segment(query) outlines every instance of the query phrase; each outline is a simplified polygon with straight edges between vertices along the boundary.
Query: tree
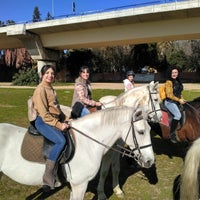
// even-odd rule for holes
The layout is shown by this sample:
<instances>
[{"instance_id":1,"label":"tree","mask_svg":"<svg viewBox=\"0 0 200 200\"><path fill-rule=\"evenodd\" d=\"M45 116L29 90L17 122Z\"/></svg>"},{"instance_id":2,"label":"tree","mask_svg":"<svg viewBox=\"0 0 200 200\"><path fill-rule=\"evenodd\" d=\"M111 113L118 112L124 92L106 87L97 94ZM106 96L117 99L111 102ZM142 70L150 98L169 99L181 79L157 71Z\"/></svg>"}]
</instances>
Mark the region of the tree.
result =
<instances>
[{"instance_id":1,"label":"tree","mask_svg":"<svg viewBox=\"0 0 200 200\"><path fill-rule=\"evenodd\" d=\"M183 50L174 50L174 52L173 50L168 58L167 57L169 65L174 66L172 65L180 67L183 70L187 69L186 68L187 65L188 67L188 58L184 52Z\"/></svg>"},{"instance_id":2,"label":"tree","mask_svg":"<svg viewBox=\"0 0 200 200\"><path fill-rule=\"evenodd\" d=\"M37 22L41 21L41 14L38 7L37 6L34 8L33 17L33 22Z\"/></svg>"},{"instance_id":3,"label":"tree","mask_svg":"<svg viewBox=\"0 0 200 200\"><path fill-rule=\"evenodd\" d=\"M200 50L200 40L192 40L191 43L192 54L189 57L189 63L187 67L187 70L190 71L195 71L200 73L200 52L199 54Z\"/></svg>"},{"instance_id":4,"label":"tree","mask_svg":"<svg viewBox=\"0 0 200 200\"><path fill-rule=\"evenodd\" d=\"M4 22L0 20L0 27L1 27L5 26Z\"/></svg>"},{"instance_id":5,"label":"tree","mask_svg":"<svg viewBox=\"0 0 200 200\"><path fill-rule=\"evenodd\" d=\"M46 20L50 20L53 19L53 18L50 13L49 11L47 14Z\"/></svg>"},{"instance_id":6,"label":"tree","mask_svg":"<svg viewBox=\"0 0 200 200\"><path fill-rule=\"evenodd\" d=\"M7 20L6 23L6 25L14 25L15 23L15 21L11 20Z\"/></svg>"}]
</instances>

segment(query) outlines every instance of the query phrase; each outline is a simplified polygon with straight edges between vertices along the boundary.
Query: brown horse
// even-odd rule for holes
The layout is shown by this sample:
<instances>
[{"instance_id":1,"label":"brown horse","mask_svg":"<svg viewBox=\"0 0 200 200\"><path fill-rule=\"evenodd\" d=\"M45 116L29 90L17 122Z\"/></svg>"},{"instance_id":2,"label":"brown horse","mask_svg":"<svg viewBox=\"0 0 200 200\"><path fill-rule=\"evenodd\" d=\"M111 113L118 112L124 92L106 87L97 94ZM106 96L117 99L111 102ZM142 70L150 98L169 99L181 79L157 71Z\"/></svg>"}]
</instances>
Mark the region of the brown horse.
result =
<instances>
[{"instance_id":1,"label":"brown horse","mask_svg":"<svg viewBox=\"0 0 200 200\"><path fill-rule=\"evenodd\" d=\"M200 137L200 130L199 132L200 124L200 97L198 97L193 100L188 102L183 105L183 109L185 113L183 122L182 123L178 128L176 132L177 138L178 141L181 142L191 143L192 142L198 138ZM159 135L164 139L169 139L169 129L170 131L169 125L166 124L168 123L163 123L163 121L162 119L160 123L150 123L152 130L154 133ZM164 111L163 110L163 114L165 114L166 115ZM164 119L164 115L163 116Z\"/></svg>"}]
</instances>

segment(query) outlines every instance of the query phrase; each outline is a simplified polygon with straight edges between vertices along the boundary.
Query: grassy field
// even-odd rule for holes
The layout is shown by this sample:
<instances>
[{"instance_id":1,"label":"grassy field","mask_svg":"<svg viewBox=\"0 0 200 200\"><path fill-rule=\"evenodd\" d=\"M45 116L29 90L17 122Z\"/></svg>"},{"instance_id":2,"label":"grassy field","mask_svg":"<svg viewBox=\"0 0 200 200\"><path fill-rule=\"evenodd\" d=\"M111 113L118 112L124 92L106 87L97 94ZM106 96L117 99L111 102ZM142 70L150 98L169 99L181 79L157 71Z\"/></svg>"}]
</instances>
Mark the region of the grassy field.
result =
<instances>
[{"instance_id":1,"label":"grassy field","mask_svg":"<svg viewBox=\"0 0 200 200\"><path fill-rule=\"evenodd\" d=\"M140 169L128 166L127 159L122 157L121 164L120 183L126 195L126 200L172 200L172 190L173 182L177 175L180 173L182 165L182 159L184 155L183 144L173 144L160 138L157 136L153 136L152 139L156 160L155 168L150 171L144 171ZM16 89L0 88L0 123L5 122L14 124L19 126L28 127L27 110L27 98L32 95L34 89ZM17 183L5 176L3 176L0 182L0 200L24 200L28 196L38 190L41 186L25 186ZM73 92L72 90L65 90L61 89L56 91L59 98L60 104L70 106ZM46 199L52 200L69 199L69 187L64 187L53 194ZM97 177L89 184L87 194L86 192L85 200L97 199L96 196L96 187L98 179L98 174ZM93 91L93 98L97 100L101 97L107 95L117 95L121 93L121 90L102 90L98 89ZM109 176L106 183L106 192L110 200L117 200L118 198L112 193L112 187L111 174ZM196 97L200 96L200 91L196 90L190 90L183 93L185 99L190 100Z\"/></svg>"}]
</instances>

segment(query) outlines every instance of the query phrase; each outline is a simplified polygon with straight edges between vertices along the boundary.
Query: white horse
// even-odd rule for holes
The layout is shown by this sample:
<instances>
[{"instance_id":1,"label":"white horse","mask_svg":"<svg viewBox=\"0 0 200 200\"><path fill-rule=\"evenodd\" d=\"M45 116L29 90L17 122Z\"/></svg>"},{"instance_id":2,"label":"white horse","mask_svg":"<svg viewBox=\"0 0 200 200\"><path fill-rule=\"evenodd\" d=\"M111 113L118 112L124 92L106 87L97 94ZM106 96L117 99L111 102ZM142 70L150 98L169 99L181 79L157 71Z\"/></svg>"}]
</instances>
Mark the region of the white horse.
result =
<instances>
[{"instance_id":1,"label":"white horse","mask_svg":"<svg viewBox=\"0 0 200 200\"><path fill-rule=\"evenodd\" d=\"M124 92L118 96L105 96L99 99L99 101L103 103L102 109L112 107L119 106L123 105L133 107L135 108L140 107L144 110L142 111L147 114L150 121L155 122L159 122L161 118L162 114L160 108L160 98L158 92L158 82L154 83L154 81L153 81L149 83L149 84L133 88L134 89L129 90L126 92Z\"/></svg>"},{"instance_id":2,"label":"white horse","mask_svg":"<svg viewBox=\"0 0 200 200\"><path fill-rule=\"evenodd\" d=\"M199 182L200 178L199 174L200 170L200 138L196 140L195 140L190 148L187 153L185 158L184 163L183 169L181 174L180 183L180 200L199 200Z\"/></svg>"},{"instance_id":3,"label":"white horse","mask_svg":"<svg viewBox=\"0 0 200 200\"><path fill-rule=\"evenodd\" d=\"M148 119L152 122L159 122L161 118L162 114L160 108L160 98L158 92L158 82L154 83L153 81L148 84L138 87L132 89L126 92L125 92L118 96L103 96L100 100L103 104L102 109L123 105L132 107L136 109L140 107ZM105 181L111 165L112 168L113 180L112 185L113 183L113 190L115 194L119 197L124 197L124 194L119 185L120 160L120 153L109 150L106 155L104 155L101 166L99 182L97 190L99 199L105 200L106 196L104 192L104 187ZM67 106L61 105L61 108L64 113L69 116L71 111L71 108ZM117 145L123 145L121 140L117 140ZM141 166L144 167L150 167L148 166Z\"/></svg>"},{"instance_id":4,"label":"white horse","mask_svg":"<svg viewBox=\"0 0 200 200\"><path fill-rule=\"evenodd\" d=\"M71 121L70 125L72 129L76 144L75 155L69 163L64 165L66 172L68 181L70 182L71 186L70 200L83 200L87 187L89 181L95 177L100 167L102 157L113 144L120 138L129 145L138 161L142 165L146 165L151 166L154 162L154 155L151 143L150 134L150 127L148 124L146 119L144 119L140 110L136 111L129 107L118 107L114 108L103 110L87 115L79 119ZM42 185L42 178L45 168L45 164L27 161L21 156L21 146L25 135L28 129L14 125L5 123L0 123L0 171L18 183L29 185Z\"/></svg>"},{"instance_id":5,"label":"white horse","mask_svg":"<svg viewBox=\"0 0 200 200\"><path fill-rule=\"evenodd\" d=\"M125 92L118 96L108 96L102 97L99 101L103 103L103 104L102 108L115 107L115 106L124 105L130 106L135 108L140 107L142 107L144 113L146 113L148 118L151 122L159 122L161 118L160 102L159 98L158 89L158 82L154 83L155 82L150 82L152 83L146 85L134 88L126 92ZM106 152L108 153L103 157L100 171L100 175L99 182L97 190L98 192L98 196L100 200L105 200L106 196L104 192L104 184L110 168L110 166L112 170L112 174L113 182L112 180L114 194L115 193L119 198L124 198L124 193L120 187L119 184L120 161L120 153L109 150L111 151ZM120 139L116 143L117 145L121 143ZM144 167L150 167L148 166L141 166Z\"/></svg>"}]
</instances>

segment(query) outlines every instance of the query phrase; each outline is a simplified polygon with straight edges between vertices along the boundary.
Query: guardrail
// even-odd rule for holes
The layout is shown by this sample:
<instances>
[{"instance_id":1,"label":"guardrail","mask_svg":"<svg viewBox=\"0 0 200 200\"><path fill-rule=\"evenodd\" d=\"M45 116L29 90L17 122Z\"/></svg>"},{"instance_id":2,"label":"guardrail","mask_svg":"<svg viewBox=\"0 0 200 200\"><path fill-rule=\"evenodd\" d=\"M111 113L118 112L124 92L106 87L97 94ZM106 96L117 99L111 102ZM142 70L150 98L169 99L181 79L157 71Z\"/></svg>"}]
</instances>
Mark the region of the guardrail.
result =
<instances>
[{"instance_id":1,"label":"guardrail","mask_svg":"<svg viewBox=\"0 0 200 200\"><path fill-rule=\"evenodd\" d=\"M142 1L129 5L123 6L98 10L87 11L78 13L71 13L66 15L62 15L53 17L52 18L47 20L48 19L42 19L39 21L34 21L36 22L52 20L57 19L66 18L70 17L86 15L90 14L94 14L106 12L117 11L132 8L143 7L153 5L163 4L168 3L178 2L185 1L189 1L187 0L147 0L144 2L140 2ZM23 21L7 24L0 24L0 27L2 27L17 24L21 24L34 23L33 20L29 20L27 21Z\"/></svg>"}]
</instances>

